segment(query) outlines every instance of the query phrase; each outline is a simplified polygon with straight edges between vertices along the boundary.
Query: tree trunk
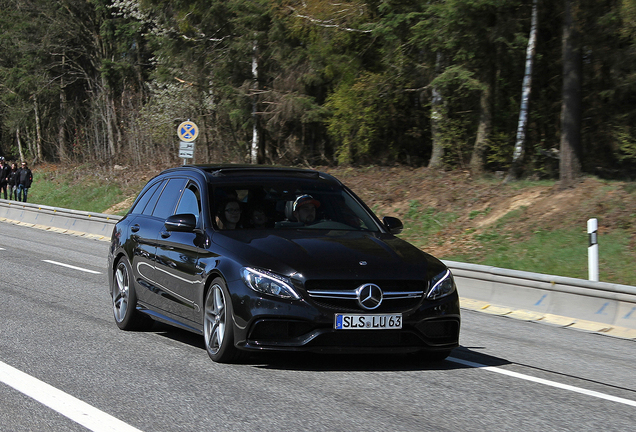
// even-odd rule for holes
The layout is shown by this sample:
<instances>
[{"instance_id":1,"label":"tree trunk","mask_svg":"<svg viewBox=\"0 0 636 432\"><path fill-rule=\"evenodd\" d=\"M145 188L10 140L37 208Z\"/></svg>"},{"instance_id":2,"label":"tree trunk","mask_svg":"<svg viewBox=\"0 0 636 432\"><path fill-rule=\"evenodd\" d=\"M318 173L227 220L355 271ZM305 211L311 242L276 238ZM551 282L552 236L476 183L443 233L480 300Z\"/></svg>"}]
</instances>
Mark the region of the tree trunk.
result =
<instances>
[{"instance_id":1,"label":"tree trunk","mask_svg":"<svg viewBox=\"0 0 636 432\"><path fill-rule=\"evenodd\" d=\"M35 138L31 135L33 135L27 127L27 134L26 132L27 140L27 146L28 154L31 158L29 163L35 163L36 159L37 152L35 146Z\"/></svg>"},{"instance_id":2,"label":"tree trunk","mask_svg":"<svg viewBox=\"0 0 636 432\"><path fill-rule=\"evenodd\" d=\"M560 167L560 188L562 189L573 186L580 176L581 172L580 152L581 146L581 96L582 74L582 59L581 52L578 42L578 35L577 24L573 12L577 0L565 0L565 7L562 42L563 70L563 93L561 116Z\"/></svg>"},{"instance_id":3,"label":"tree trunk","mask_svg":"<svg viewBox=\"0 0 636 432\"><path fill-rule=\"evenodd\" d=\"M526 62L524 78L522 86L522 97L516 138L516 142L514 150L512 163L505 182L516 180L519 175L520 167L524 152L524 144L526 133L527 118L528 108L531 90L533 61L536 43L538 7L537 6L538 0L533 0L531 27L526 56Z\"/></svg>"},{"instance_id":4,"label":"tree trunk","mask_svg":"<svg viewBox=\"0 0 636 432\"><path fill-rule=\"evenodd\" d=\"M253 110L252 114L253 122L253 135L250 153L250 160L251 164L259 164L260 144L259 140L258 109L258 94L257 94L259 86L258 78L258 46L255 40L253 47L252 67L253 87Z\"/></svg>"},{"instance_id":5,"label":"tree trunk","mask_svg":"<svg viewBox=\"0 0 636 432\"><path fill-rule=\"evenodd\" d=\"M37 97L35 94L33 98L34 100L34 109L36 132L36 155L35 162L43 161L42 142L41 125L41 121L39 115L39 109L38 104Z\"/></svg>"},{"instance_id":6,"label":"tree trunk","mask_svg":"<svg viewBox=\"0 0 636 432\"><path fill-rule=\"evenodd\" d=\"M65 162L69 159L66 150L65 128L66 122L66 97L64 79L63 74L60 80L60 103L58 121L58 135L57 139L58 149L58 156L61 161ZM65 53L62 56L62 72L65 68Z\"/></svg>"},{"instance_id":7,"label":"tree trunk","mask_svg":"<svg viewBox=\"0 0 636 432\"><path fill-rule=\"evenodd\" d=\"M493 87L491 81L491 77L481 81L484 86L480 99L480 113L478 130L469 166L472 173L478 175L483 173L485 166L485 152L489 141L492 128L492 115L493 93ZM489 74L489 76L493 76L495 74Z\"/></svg>"},{"instance_id":8,"label":"tree trunk","mask_svg":"<svg viewBox=\"0 0 636 432\"><path fill-rule=\"evenodd\" d=\"M118 154L116 146L115 131L115 121L114 104L109 94L109 91L104 78L102 76L102 81L100 90L102 93L103 108L105 113L105 125L107 134L108 146L108 156L112 158Z\"/></svg>"},{"instance_id":9,"label":"tree trunk","mask_svg":"<svg viewBox=\"0 0 636 432\"><path fill-rule=\"evenodd\" d=\"M442 114L443 98L437 87L432 87L431 108L431 128L432 150L431 158L429 161L428 167L437 169L443 167L444 145L440 130L440 125L442 118ZM436 74L441 73L442 54L438 52L436 60Z\"/></svg>"},{"instance_id":10,"label":"tree trunk","mask_svg":"<svg viewBox=\"0 0 636 432\"><path fill-rule=\"evenodd\" d=\"M20 130L19 125L16 130L16 141L18 146L18 150L19 154L20 162L25 162L25 160L22 145L20 135Z\"/></svg>"}]
</instances>

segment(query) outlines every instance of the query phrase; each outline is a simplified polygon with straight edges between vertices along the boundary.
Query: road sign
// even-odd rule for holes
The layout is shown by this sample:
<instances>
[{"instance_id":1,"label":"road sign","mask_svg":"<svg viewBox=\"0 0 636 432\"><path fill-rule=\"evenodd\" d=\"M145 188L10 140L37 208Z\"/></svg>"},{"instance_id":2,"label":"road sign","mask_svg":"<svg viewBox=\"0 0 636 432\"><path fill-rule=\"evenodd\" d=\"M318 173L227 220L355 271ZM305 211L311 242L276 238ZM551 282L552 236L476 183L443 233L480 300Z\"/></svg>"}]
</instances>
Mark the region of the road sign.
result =
<instances>
[{"instance_id":1,"label":"road sign","mask_svg":"<svg viewBox=\"0 0 636 432\"><path fill-rule=\"evenodd\" d=\"M180 150L194 150L195 144L194 142L187 142L181 141L180 144Z\"/></svg>"},{"instance_id":2,"label":"road sign","mask_svg":"<svg viewBox=\"0 0 636 432\"><path fill-rule=\"evenodd\" d=\"M178 126L177 131L179 138L184 142L190 142L195 141L198 136L199 132L197 125L193 122L189 121L184 121Z\"/></svg>"},{"instance_id":3,"label":"road sign","mask_svg":"<svg viewBox=\"0 0 636 432\"><path fill-rule=\"evenodd\" d=\"M180 150L179 153L179 157L185 159L189 159L193 158L193 155L194 151L192 150Z\"/></svg>"}]
</instances>

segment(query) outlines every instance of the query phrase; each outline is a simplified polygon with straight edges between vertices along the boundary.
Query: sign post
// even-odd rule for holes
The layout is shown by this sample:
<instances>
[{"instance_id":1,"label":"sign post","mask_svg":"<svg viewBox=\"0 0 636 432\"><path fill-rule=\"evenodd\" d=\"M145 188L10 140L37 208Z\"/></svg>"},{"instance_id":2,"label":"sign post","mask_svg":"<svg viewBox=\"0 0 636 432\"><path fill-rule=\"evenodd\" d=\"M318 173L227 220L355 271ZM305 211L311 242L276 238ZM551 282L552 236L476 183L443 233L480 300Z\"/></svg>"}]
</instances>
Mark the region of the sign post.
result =
<instances>
[{"instance_id":1,"label":"sign post","mask_svg":"<svg viewBox=\"0 0 636 432\"><path fill-rule=\"evenodd\" d=\"M183 122L179 125L177 129L177 133L180 139L179 157L183 159L183 164L185 165L187 159L192 159L194 156L195 141L199 133L199 129L195 123L189 120Z\"/></svg>"},{"instance_id":2,"label":"sign post","mask_svg":"<svg viewBox=\"0 0 636 432\"><path fill-rule=\"evenodd\" d=\"M587 231L589 236L588 259L588 279L591 281L599 281L599 263L598 240L597 236L598 226L598 222L596 218L592 218L587 220Z\"/></svg>"}]
</instances>

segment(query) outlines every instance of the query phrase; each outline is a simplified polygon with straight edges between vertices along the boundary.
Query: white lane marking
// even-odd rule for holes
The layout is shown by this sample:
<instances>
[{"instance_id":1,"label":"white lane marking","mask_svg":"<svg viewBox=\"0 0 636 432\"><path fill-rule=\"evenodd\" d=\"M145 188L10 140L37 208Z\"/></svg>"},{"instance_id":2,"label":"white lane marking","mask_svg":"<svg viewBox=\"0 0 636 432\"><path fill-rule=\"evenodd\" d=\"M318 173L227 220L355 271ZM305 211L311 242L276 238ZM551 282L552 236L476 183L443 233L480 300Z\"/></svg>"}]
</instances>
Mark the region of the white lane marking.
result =
<instances>
[{"instance_id":1,"label":"white lane marking","mask_svg":"<svg viewBox=\"0 0 636 432\"><path fill-rule=\"evenodd\" d=\"M0 381L59 413L92 431L97 432L141 432L141 431L114 417L58 389L0 361Z\"/></svg>"},{"instance_id":2,"label":"white lane marking","mask_svg":"<svg viewBox=\"0 0 636 432\"><path fill-rule=\"evenodd\" d=\"M101 274L101 272L91 270L79 267L50 260L43 260L43 262L45 262L69 268L94 274Z\"/></svg>"},{"instance_id":3,"label":"white lane marking","mask_svg":"<svg viewBox=\"0 0 636 432\"><path fill-rule=\"evenodd\" d=\"M613 396L606 394L577 387L527 375L511 371L464 360L450 357L446 360L467 366L481 369L537 383L574 392L598 398L620 403L627 405L636 407L636 401Z\"/></svg>"}]
</instances>

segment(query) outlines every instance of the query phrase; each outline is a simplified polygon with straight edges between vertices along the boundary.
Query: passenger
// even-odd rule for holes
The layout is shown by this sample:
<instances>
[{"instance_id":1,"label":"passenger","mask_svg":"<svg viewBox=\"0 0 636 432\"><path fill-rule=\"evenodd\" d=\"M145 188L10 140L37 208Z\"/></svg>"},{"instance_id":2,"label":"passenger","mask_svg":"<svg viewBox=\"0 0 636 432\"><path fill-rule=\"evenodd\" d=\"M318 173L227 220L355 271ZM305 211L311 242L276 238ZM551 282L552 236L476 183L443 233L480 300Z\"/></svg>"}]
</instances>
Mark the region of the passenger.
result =
<instances>
[{"instance_id":1,"label":"passenger","mask_svg":"<svg viewBox=\"0 0 636 432\"><path fill-rule=\"evenodd\" d=\"M249 226L253 228L262 229L267 228L269 221L267 216L263 208L259 207L254 207L250 210L249 217Z\"/></svg>"},{"instance_id":2,"label":"passenger","mask_svg":"<svg viewBox=\"0 0 636 432\"><path fill-rule=\"evenodd\" d=\"M316 218L316 209L320 206L320 202L312 197L311 195L302 195L297 197L293 204L292 213L296 220L306 225L308 225L314 222Z\"/></svg>"},{"instance_id":3,"label":"passenger","mask_svg":"<svg viewBox=\"0 0 636 432\"><path fill-rule=\"evenodd\" d=\"M220 229L234 229L239 227L239 223L241 218L241 208L240 203L236 200L229 200L223 202L218 211L217 216L217 224Z\"/></svg>"}]
</instances>

